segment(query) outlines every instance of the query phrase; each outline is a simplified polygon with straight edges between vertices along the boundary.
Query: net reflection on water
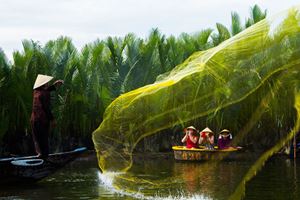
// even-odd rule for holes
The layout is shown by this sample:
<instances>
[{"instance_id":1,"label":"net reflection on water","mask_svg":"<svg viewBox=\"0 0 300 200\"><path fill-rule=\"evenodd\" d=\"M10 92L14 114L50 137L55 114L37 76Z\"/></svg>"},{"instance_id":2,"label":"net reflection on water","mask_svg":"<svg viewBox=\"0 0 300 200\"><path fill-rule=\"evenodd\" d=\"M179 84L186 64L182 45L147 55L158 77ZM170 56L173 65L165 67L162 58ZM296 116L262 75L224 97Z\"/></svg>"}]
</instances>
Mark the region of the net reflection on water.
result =
<instances>
[{"instance_id":1,"label":"net reflection on water","mask_svg":"<svg viewBox=\"0 0 300 200\"><path fill-rule=\"evenodd\" d=\"M109 175L100 174L95 156L91 156L87 159L78 160L72 163L50 177L36 184L32 185L5 187L0 187L0 199L77 199L81 198L90 199L130 200L137 199L159 199L163 200L200 199L216 199L218 200L227 199L230 193L242 178L244 171L253 163L249 160L254 160L258 156L254 154L242 160L236 161L214 163L204 162L176 162L171 158L167 159L163 158L143 159L130 171L131 175L127 175L124 173L112 173ZM246 186L245 200L258 199L300 199L300 172L300 160L293 161L285 157L275 157L266 163L265 167ZM162 184L152 188L141 188L136 192L124 191L123 186L119 185L122 188L115 188L114 183L118 183L127 184L118 180L118 175L123 175L123 177L130 177L134 176L148 180L154 180L158 183L165 180L170 180L169 184ZM142 186L137 182L136 188ZM186 176L187 171L191 174Z\"/></svg>"}]
</instances>

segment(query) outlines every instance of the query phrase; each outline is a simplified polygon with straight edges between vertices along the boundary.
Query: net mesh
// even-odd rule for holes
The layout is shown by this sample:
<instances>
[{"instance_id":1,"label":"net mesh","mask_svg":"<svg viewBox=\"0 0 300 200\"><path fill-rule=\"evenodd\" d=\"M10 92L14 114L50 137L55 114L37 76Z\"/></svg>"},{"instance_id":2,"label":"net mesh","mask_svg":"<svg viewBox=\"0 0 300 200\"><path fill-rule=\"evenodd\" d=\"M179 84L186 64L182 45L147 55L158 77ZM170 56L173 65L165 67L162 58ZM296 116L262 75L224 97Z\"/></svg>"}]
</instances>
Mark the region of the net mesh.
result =
<instances>
[{"instance_id":1,"label":"net mesh","mask_svg":"<svg viewBox=\"0 0 300 200\"><path fill-rule=\"evenodd\" d=\"M205 51L197 52L190 56L186 61L167 73L160 75L154 83L137 89L124 94L115 99L106 109L103 120L98 129L93 132L93 139L99 162L99 167L104 171L127 171L132 165L132 153L138 142L145 137L173 127L179 125L183 127L194 123L200 128L208 125L215 129L230 128L235 134L234 143L238 144L239 142L251 139L254 141L272 137L273 146L285 144L287 138L291 138L291 129L293 134L298 133L297 116L298 111L295 107L299 101L296 97L300 87L299 81L300 73L300 18L299 7L295 7L274 17L263 20L222 43L218 46ZM262 155L261 159L268 159Z\"/></svg>"}]
</instances>

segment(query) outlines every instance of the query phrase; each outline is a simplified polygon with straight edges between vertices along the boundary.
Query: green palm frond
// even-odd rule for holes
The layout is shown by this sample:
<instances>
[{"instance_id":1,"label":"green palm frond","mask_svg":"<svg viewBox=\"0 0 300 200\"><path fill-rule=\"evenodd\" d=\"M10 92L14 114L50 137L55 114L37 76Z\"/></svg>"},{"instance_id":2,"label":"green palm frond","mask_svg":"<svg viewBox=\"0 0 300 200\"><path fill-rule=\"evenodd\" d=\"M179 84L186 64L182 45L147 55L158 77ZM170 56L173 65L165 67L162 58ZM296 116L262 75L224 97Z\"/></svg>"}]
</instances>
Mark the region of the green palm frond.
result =
<instances>
[{"instance_id":1,"label":"green palm frond","mask_svg":"<svg viewBox=\"0 0 300 200\"><path fill-rule=\"evenodd\" d=\"M245 26L247 28L260 21L266 18L267 14L267 10L262 11L262 10L259 6L255 4L253 8L252 6L250 9L250 18L246 19Z\"/></svg>"},{"instance_id":2,"label":"green palm frond","mask_svg":"<svg viewBox=\"0 0 300 200\"><path fill-rule=\"evenodd\" d=\"M255 6L251 8L251 11L253 22L256 23L260 21L265 18L267 14L267 10L263 11L261 9L258 5L255 5Z\"/></svg>"},{"instance_id":3,"label":"green palm frond","mask_svg":"<svg viewBox=\"0 0 300 200\"><path fill-rule=\"evenodd\" d=\"M218 33L214 33L211 35L213 42L214 46L216 46L226 40L230 38L231 36L229 30L224 25L220 23L216 23L216 25Z\"/></svg>"},{"instance_id":4,"label":"green palm frond","mask_svg":"<svg viewBox=\"0 0 300 200\"><path fill-rule=\"evenodd\" d=\"M232 36L236 35L237 34L243 30L243 27L242 27L239 14L236 12L232 12L231 15L231 32Z\"/></svg>"},{"instance_id":5,"label":"green palm frond","mask_svg":"<svg viewBox=\"0 0 300 200\"><path fill-rule=\"evenodd\" d=\"M210 47L209 44L209 39L213 31L213 29L205 29L193 35L195 47L195 51L204 50L208 49Z\"/></svg>"}]
</instances>

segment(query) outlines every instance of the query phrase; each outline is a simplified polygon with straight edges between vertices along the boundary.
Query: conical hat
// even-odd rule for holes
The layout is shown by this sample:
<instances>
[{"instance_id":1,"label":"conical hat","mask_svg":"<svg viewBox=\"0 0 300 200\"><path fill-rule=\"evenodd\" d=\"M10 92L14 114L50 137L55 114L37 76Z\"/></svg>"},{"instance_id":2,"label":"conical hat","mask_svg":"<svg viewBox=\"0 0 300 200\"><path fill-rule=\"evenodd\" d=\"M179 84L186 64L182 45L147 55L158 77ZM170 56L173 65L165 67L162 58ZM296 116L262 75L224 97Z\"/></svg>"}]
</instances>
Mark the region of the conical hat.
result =
<instances>
[{"instance_id":1,"label":"conical hat","mask_svg":"<svg viewBox=\"0 0 300 200\"><path fill-rule=\"evenodd\" d=\"M197 131L195 127L194 126L190 126L186 128L187 130L191 129Z\"/></svg>"},{"instance_id":2,"label":"conical hat","mask_svg":"<svg viewBox=\"0 0 300 200\"><path fill-rule=\"evenodd\" d=\"M224 129L219 133L222 134L229 134L231 132L229 130L225 129Z\"/></svg>"},{"instance_id":3,"label":"conical hat","mask_svg":"<svg viewBox=\"0 0 300 200\"><path fill-rule=\"evenodd\" d=\"M207 127L200 132L204 132L213 133L213 131L211 130Z\"/></svg>"},{"instance_id":4,"label":"conical hat","mask_svg":"<svg viewBox=\"0 0 300 200\"><path fill-rule=\"evenodd\" d=\"M38 75L34 84L33 89L39 88L40 87L47 83L53 79L53 77L45 75L39 74Z\"/></svg>"}]
</instances>

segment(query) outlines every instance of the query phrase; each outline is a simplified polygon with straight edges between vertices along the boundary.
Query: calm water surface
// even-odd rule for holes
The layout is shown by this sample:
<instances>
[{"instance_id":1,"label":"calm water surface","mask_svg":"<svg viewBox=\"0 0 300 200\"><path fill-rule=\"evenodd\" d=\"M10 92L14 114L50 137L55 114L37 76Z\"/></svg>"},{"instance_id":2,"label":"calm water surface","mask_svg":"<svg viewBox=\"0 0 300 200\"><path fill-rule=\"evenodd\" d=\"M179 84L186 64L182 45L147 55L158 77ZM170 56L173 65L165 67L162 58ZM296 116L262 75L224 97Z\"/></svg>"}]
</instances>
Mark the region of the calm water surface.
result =
<instances>
[{"instance_id":1,"label":"calm water surface","mask_svg":"<svg viewBox=\"0 0 300 200\"><path fill-rule=\"evenodd\" d=\"M243 177L253 162L251 161L255 156L249 158L236 161L208 162L197 163L175 162L171 156L166 154L148 158L139 158L130 172L125 174L113 173L109 173L105 175L100 174L97 165L96 157L92 154L84 156L69 164L64 168L45 179L33 185L9 186L0 188L0 199L110 199L188 199L226 199L234 192L237 185L242 181ZM250 200L251 199L300 199L300 159L295 162L284 157L275 157L268 161L263 169L246 186L246 190L244 199Z\"/></svg>"}]
</instances>

